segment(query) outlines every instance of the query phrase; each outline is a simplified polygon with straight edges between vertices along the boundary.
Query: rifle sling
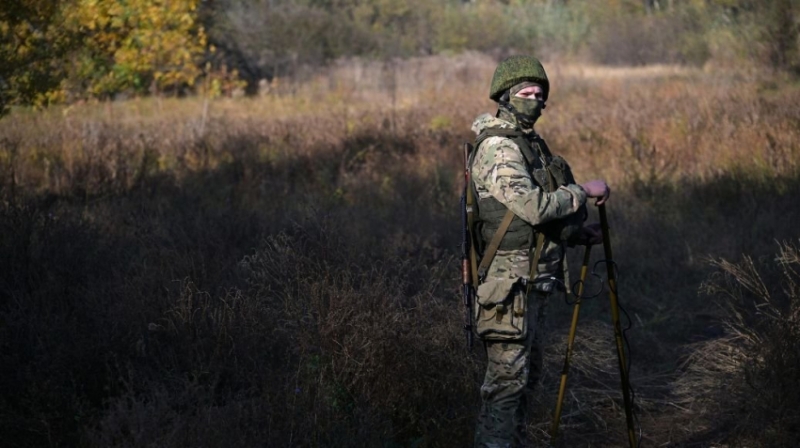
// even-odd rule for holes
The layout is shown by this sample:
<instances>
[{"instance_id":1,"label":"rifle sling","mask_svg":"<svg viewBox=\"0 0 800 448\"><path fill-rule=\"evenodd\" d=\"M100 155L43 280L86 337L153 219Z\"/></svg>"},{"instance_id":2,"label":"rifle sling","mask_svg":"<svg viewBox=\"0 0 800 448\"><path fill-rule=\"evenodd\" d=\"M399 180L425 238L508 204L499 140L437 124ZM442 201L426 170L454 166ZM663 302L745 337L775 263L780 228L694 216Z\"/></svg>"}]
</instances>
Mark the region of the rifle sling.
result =
<instances>
[{"instance_id":1,"label":"rifle sling","mask_svg":"<svg viewBox=\"0 0 800 448\"><path fill-rule=\"evenodd\" d=\"M494 257L498 248L514 217L514 213L508 209L497 231L494 235L481 260L478 270L479 279L482 281L486 274L486 272ZM545 235L541 232L537 232L537 236L536 245L530 257L531 264L529 278L526 293L530 293L533 284L538 271L538 266L541 253L543 248Z\"/></svg>"},{"instance_id":2,"label":"rifle sling","mask_svg":"<svg viewBox=\"0 0 800 448\"><path fill-rule=\"evenodd\" d=\"M476 245L473 232L474 228L475 215L475 205L474 186L471 180L470 170L472 157L474 156L473 146L469 143L465 143L465 170L467 183L465 186L465 198L467 218L469 245L469 249L470 272L473 284L477 285L478 279L478 266Z\"/></svg>"},{"instance_id":3,"label":"rifle sling","mask_svg":"<svg viewBox=\"0 0 800 448\"><path fill-rule=\"evenodd\" d=\"M509 208L506 213L498 229L493 236L492 239L487 247L479 265L478 270L479 279L482 281L502 241L514 217L514 213Z\"/></svg>"}]
</instances>

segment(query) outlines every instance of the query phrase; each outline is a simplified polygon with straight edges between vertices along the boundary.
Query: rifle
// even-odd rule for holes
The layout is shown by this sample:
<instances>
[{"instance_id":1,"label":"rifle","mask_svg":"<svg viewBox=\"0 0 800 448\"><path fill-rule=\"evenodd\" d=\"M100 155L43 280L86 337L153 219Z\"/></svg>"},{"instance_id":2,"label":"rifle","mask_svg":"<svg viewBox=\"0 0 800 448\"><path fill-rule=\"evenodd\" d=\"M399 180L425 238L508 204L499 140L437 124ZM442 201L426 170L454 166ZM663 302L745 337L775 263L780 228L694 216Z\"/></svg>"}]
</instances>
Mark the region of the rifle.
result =
<instances>
[{"instance_id":1,"label":"rifle","mask_svg":"<svg viewBox=\"0 0 800 448\"><path fill-rule=\"evenodd\" d=\"M471 350L473 345L473 314L472 309L474 301L475 289L474 282L478 280L477 271L477 256L473 242L472 233L474 218L474 198L472 193L469 164L469 157L472 147L469 143L464 143L464 152L465 165L464 176L465 181L460 203L462 232L461 256L462 286L463 303L465 307L465 329L468 349Z\"/></svg>"}]
</instances>

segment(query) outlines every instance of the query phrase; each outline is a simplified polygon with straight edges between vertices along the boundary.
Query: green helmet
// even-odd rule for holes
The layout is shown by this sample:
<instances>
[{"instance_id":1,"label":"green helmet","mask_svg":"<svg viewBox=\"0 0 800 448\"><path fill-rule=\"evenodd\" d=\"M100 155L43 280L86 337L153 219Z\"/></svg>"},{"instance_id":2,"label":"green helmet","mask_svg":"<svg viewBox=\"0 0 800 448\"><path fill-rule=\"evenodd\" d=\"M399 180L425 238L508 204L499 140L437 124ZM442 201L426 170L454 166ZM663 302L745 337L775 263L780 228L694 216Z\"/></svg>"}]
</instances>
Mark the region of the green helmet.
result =
<instances>
[{"instance_id":1,"label":"green helmet","mask_svg":"<svg viewBox=\"0 0 800 448\"><path fill-rule=\"evenodd\" d=\"M496 103L505 91L518 84L527 81L534 82L541 85L544 91L543 96L545 101L547 100L550 88L548 79L544 69L540 61L534 57L526 56L512 56L500 62L495 71L491 82L490 97Z\"/></svg>"}]
</instances>

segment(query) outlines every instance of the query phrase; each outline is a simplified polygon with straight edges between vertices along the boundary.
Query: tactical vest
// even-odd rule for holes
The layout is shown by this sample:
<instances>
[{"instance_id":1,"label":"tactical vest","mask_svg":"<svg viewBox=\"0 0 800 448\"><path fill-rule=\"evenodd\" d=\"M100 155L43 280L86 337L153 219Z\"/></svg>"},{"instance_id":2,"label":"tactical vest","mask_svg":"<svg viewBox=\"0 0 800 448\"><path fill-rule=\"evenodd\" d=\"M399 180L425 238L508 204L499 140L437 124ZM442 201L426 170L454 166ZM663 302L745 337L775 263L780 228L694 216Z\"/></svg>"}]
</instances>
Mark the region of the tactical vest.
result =
<instances>
[{"instance_id":1,"label":"tactical vest","mask_svg":"<svg viewBox=\"0 0 800 448\"><path fill-rule=\"evenodd\" d=\"M488 138L497 136L508 138L518 146L525 160L527 169L534 183L547 192L555 191L559 186L575 183L570 168L564 159L558 156L553 157L544 140L536 134L526 134L518 129L487 128L476 139L474 149L470 159L470 170L480 145ZM508 208L494 197L482 198L478 195L473 180L472 185L474 198L478 198L475 232L480 235L478 248L481 253L498 229ZM499 247L500 250L530 250L535 241L535 227L515 215ZM548 239L554 241L567 240L581 227L585 216L585 208L580 212L567 218L537 226L536 230L543 231Z\"/></svg>"}]
</instances>

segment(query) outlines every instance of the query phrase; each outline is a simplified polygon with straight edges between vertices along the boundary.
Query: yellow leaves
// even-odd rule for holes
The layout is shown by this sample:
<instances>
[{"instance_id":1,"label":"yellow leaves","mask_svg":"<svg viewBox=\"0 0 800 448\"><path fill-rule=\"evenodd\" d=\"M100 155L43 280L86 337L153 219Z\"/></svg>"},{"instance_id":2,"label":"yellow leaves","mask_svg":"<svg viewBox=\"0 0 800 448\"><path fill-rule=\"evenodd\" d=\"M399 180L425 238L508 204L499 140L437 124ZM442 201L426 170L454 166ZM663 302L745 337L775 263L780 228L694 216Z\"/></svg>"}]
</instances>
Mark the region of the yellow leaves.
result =
<instances>
[{"instance_id":1,"label":"yellow leaves","mask_svg":"<svg viewBox=\"0 0 800 448\"><path fill-rule=\"evenodd\" d=\"M200 74L198 63L205 50L206 40L204 31L197 21L196 13L199 0L168 1L159 0L77 0L70 14L74 19L78 28L87 31L84 52L90 59L100 62L96 69L105 70L105 73L94 73L88 90L96 94L107 94L122 90L146 91L152 85L159 89L172 89L193 85Z\"/></svg>"},{"instance_id":2,"label":"yellow leaves","mask_svg":"<svg viewBox=\"0 0 800 448\"><path fill-rule=\"evenodd\" d=\"M180 21L182 25L187 26L192 26L194 22L194 17L191 15L187 13L182 15Z\"/></svg>"}]
</instances>

